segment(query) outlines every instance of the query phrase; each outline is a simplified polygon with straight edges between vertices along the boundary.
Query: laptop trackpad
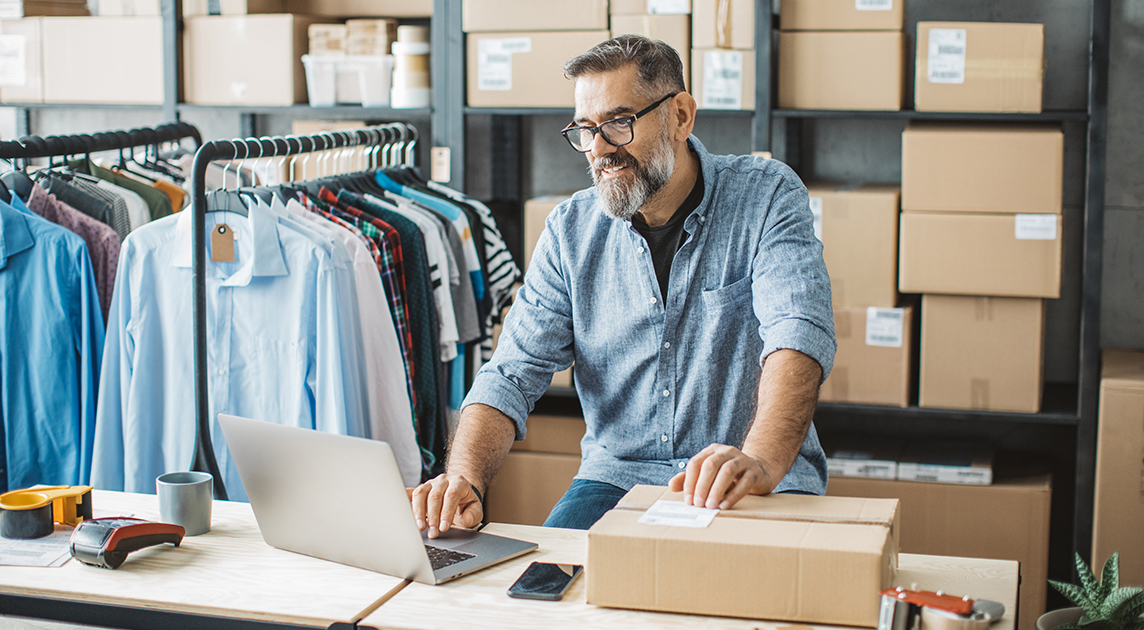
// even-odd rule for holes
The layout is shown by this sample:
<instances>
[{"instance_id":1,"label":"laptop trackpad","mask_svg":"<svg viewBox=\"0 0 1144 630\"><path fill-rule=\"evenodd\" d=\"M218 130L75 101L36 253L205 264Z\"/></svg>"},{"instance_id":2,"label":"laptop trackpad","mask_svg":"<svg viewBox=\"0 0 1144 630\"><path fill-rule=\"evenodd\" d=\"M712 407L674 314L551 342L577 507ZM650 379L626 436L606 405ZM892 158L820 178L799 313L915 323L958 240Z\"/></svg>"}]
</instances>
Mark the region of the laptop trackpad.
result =
<instances>
[{"instance_id":1,"label":"laptop trackpad","mask_svg":"<svg viewBox=\"0 0 1144 630\"><path fill-rule=\"evenodd\" d=\"M478 532L461 528L451 528L449 531L439 533L437 538L429 538L426 531L421 532L423 543L429 545L445 549L458 549L482 537Z\"/></svg>"}]
</instances>

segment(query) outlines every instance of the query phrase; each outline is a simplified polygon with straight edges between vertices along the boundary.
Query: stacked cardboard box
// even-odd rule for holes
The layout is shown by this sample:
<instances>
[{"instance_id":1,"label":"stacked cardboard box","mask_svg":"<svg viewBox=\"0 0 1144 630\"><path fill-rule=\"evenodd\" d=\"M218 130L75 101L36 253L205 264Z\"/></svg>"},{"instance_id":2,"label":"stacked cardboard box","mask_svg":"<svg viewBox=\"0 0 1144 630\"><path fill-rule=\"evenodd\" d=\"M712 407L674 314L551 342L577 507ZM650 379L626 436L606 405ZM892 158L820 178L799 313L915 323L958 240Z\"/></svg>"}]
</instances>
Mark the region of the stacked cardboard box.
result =
<instances>
[{"instance_id":1,"label":"stacked cardboard box","mask_svg":"<svg viewBox=\"0 0 1144 630\"><path fill-rule=\"evenodd\" d=\"M577 4L576 11L568 11L567 3L556 0L464 0L462 7L462 26L467 35L467 102L469 106L496 107L574 107L573 83L563 76L562 65L570 58L609 38L607 0L587 0Z\"/></svg>"},{"instance_id":2,"label":"stacked cardboard box","mask_svg":"<svg viewBox=\"0 0 1144 630\"><path fill-rule=\"evenodd\" d=\"M586 430L584 419L577 417L535 415L528 417L526 439L515 443L489 488L486 499L487 516L489 521L542 526L550 512L571 484L580 464L580 441Z\"/></svg>"},{"instance_id":3,"label":"stacked cardboard box","mask_svg":"<svg viewBox=\"0 0 1144 630\"><path fill-rule=\"evenodd\" d=\"M1042 79L1044 71L1044 28L1042 24L919 22L917 29L917 47L915 71L915 109L920 111L997 112L1040 112L1042 104Z\"/></svg>"},{"instance_id":4,"label":"stacked cardboard box","mask_svg":"<svg viewBox=\"0 0 1144 630\"><path fill-rule=\"evenodd\" d=\"M863 110L901 110L904 93L904 59L905 53L904 0L782 0L780 11L778 102L779 108Z\"/></svg>"},{"instance_id":5,"label":"stacked cardboard box","mask_svg":"<svg viewBox=\"0 0 1144 630\"><path fill-rule=\"evenodd\" d=\"M546 218L555 207L569 198L569 195L550 195L531 199L526 201L524 211L524 268L526 272L536 245L544 229ZM566 369L553 375L552 386L569 387L573 386L572 373L573 368Z\"/></svg>"},{"instance_id":6,"label":"stacked cardboard box","mask_svg":"<svg viewBox=\"0 0 1144 630\"><path fill-rule=\"evenodd\" d=\"M284 8L274 11L332 18L368 18L377 17L400 18L413 18L432 17L434 0L277 0L284 3ZM258 0L262 2L275 0Z\"/></svg>"},{"instance_id":7,"label":"stacked cardboard box","mask_svg":"<svg viewBox=\"0 0 1144 630\"><path fill-rule=\"evenodd\" d=\"M98 0L97 7L97 15L102 16L161 16L161 0Z\"/></svg>"},{"instance_id":8,"label":"stacked cardboard box","mask_svg":"<svg viewBox=\"0 0 1144 630\"><path fill-rule=\"evenodd\" d=\"M899 289L903 292L924 294L922 306L920 405L925 406L1033 412L1040 410L1044 307L1043 298L1059 297L1061 262L1061 189L1063 174L1063 132L1059 126L914 124L903 133L901 244L899 255Z\"/></svg>"},{"instance_id":9,"label":"stacked cardboard box","mask_svg":"<svg viewBox=\"0 0 1144 630\"><path fill-rule=\"evenodd\" d=\"M164 95L162 46L163 42L161 18L157 16L101 17L40 17L40 61L43 75L42 94L44 102L80 103L162 104ZM101 54L92 54L91 42L100 42Z\"/></svg>"},{"instance_id":10,"label":"stacked cardboard box","mask_svg":"<svg viewBox=\"0 0 1144 630\"><path fill-rule=\"evenodd\" d=\"M914 308L899 303L897 279L898 225L900 189L895 186L822 184L808 184L811 209L815 216L815 233L823 244L823 255L830 275L838 349L832 372L820 391L820 400L908 406L911 388Z\"/></svg>"},{"instance_id":11,"label":"stacked cardboard box","mask_svg":"<svg viewBox=\"0 0 1144 630\"><path fill-rule=\"evenodd\" d=\"M285 5L285 0L183 0L182 4L184 17L215 15L238 15L284 13L288 12Z\"/></svg>"},{"instance_id":12,"label":"stacked cardboard box","mask_svg":"<svg viewBox=\"0 0 1144 630\"><path fill-rule=\"evenodd\" d=\"M610 32L612 37L627 34L637 34L656 40L660 40L672 46L679 54L682 62L685 85L690 89L691 19L691 0L639 0L634 2L610 2Z\"/></svg>"},{"instance_id":13,"label":"stacked cardboard box","mask_svg":"<svg viewBox=\"0 0 1144 630\"><path fill-rule=\"evenodd\" d=\"M754 110L756 86L755 47L755 0L694 0L692 12L692 30L691 77L693 92L701 109Z\"/></svg>"},{"instance_id":14,"label":"stacked cardboard box","mask_svg":"<svg viewBox=\"0 0 1144 630\"><path fill-rule=\"evenodd\" d=\"M0 39L3 43L4 71L0 73L0 102L9 103L36 103L43 102L42 37L42 17L29 17L21 19L0 19Z\"/></svg>"}]
</instances>

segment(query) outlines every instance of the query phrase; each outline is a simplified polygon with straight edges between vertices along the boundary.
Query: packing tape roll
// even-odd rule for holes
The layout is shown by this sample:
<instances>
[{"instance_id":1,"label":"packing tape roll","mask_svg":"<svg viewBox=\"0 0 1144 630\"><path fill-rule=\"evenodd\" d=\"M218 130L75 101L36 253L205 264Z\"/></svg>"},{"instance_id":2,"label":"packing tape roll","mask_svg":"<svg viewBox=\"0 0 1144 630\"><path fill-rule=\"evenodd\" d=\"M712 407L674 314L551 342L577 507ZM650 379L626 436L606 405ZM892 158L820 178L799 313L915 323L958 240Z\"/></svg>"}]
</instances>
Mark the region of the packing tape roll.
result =
<instances>
[{"instance_id":1,"label":"packing tape roll","mask_svg":"<svg viewBox=\"0 0 1144 630\"><path fill-rule=\"evenodd\" d=\"M26 539L39 538L52 533L56 522L72 525L92 518L91 486L54 486L10 491L0 495L0 537L11 539Z\"/></svg>"}]
</instances>

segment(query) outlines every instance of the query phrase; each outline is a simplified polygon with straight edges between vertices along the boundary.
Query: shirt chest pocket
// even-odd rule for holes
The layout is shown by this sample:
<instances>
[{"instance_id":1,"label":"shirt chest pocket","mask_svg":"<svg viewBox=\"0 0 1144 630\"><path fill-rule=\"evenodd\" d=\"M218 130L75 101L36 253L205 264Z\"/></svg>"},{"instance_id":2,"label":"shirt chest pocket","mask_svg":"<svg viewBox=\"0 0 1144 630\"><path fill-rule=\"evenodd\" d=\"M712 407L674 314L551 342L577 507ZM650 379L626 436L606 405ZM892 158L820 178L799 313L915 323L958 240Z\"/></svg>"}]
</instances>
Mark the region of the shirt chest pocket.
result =
<instances>
[{"instance_id":1,"label":"shirt chest pocket","mask_svg":"<svg viewBox=\"0 0 1144 630\"><path fill-rule=\"evenodd\" d=\"M737 310L749 307L752 293L752 278L748 275L728 285L712 289L704 289L701 294L704 306L709 313L713 314Z\"/></svg>"}]
</instances>

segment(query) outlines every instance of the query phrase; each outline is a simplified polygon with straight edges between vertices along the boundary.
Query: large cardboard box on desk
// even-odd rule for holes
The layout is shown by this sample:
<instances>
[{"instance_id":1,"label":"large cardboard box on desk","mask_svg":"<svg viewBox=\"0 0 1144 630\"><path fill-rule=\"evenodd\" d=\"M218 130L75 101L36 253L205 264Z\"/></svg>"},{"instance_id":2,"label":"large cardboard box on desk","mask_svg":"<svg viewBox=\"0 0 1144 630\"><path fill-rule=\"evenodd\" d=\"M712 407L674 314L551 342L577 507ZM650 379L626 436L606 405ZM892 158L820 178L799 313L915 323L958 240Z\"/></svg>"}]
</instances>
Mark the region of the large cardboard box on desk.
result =
<instances>
[{"instance_id":1,"label":"large cardboard box on desk","mask_svg":"<svg viewBox=\"0 0 1144 630\"><path fill-rule=\"evenodd\" d=\"M720 511L706 528L639 523L640 519L657 500L682 501L682 493L670 493L665 487L637 486L588 531L587 602L598 606L873 627L878 623L878 599L874 594L891 584L897 563L898 501L796 495L748 496L731 509Z\"/></svg>"},{"instance_id":2,"label":"large cardboard box on desk","mask_svg":"<svg viewBox=\"0 0 1144 630\"><path fill-rule=\"evenodd\" d=\"M94 103L161 104L164 96L163 73L163 39L161 17L44 17L42 23L43 49L44 101L60 103ZM93 46L98 41L100 48L99 54L93 54Z\"/></svg>"},{"instance_id":3,"label":"large cardboard box on desk","mask_svg":"<svg viewBox=\"0 0 1144 630\"><path fill-rule=\"evenodd\" d=\"M904 211L984 212L1009 213L1060 213L1062 206L1063 161L1064 135L1060 125L998 125L912 122L902 134L902 207Z\"/></svg>"},{"instance_id":4,"label":"large cardboard box on desk","mask_svg":"<svg viewBox=\"0 0 1144 630\"><path fill-rule=\"evenodd\" d=\"M308 100L301 55L308 50L308 27L315 19L287 14L265 14L238 16L200 16L186 19L184 37L184 90L186 102L207 105L247 105L284 106Z\"/></svg>"},{"instance_id":5,"label":"large cardboard box on desk","mask_svg":"<svg viewBox=\"0 0 1144 630\"><path fill-rule=\"evenodd\" d=\"M778 88L778 107L783 108L806 109L878 110L896 111L902 108L904 89L904 48L905 36L901 31L881 32L784 32L779 33Z\"/></svg>"},{"instance_id":6,"label":"large cardboard box on desk","mask_svg":"<svg viewBox=\"0 0 1144 630\"><path fill-rule=\"evenodd\" d=\"M564 76L562 67L567 60L610 38L608 30L587 31L471 33L467 35L467 104L471 106L488 107L574 107L573 83Z\"/></svg>"},{"instance_id":7,"label":"large cardboard box on desk","mask_svg":"<svg viewBox=\"0 0 1144 630\"><path fill-rule=\"evenodd\" d=\"M685 14L675 15L612 15L610 33L613 38L625 34L637 34L656 40L664 41L675 49L681 58L685 85L690 87L691 49L691 33L690 16Z\"/></svg>"},{"instance_id":8,"label":"large cardboard box on desk","mask_svg":"<svg viewBox=\"0 0 1144 630\"><path fill-rule=\"evenodd\" d=\"M937 293L966 295L1057 298L1060 294L1062 243L1061 216L1056 214L984 214L905 212L901 215L900 273L899 290L905 293Z\"/></svg>"},{"instance_id":9,"label":"large cardboard box on desk","mask_svg":"<svg viewBox=\"0 0 1144 630\"><path fill-rule=\"evenodd\" d=\"M820 389L819 401L891 405L905 407L909 405L912 369L913 331L914 311L913 307L895 308L834 308L835 331L838 347L831 373Z\"/></svg>"},{"instance_id":10,"label":"large cardboard box on desk","mask_svg":"<svg viewBox=\"0 0 1144 630\"><path fill-rule=\"evenodd\" d=\"M1014 112L1039 113L1042 107L1042 86L1044 70L1044 26L1040 24L953 22L919 22L917 26L917 52L915 68L915 109L919 111L984 112Z\"/></svg>"},{"instance_id":11,"label":"large cardboard box on desk","mask_svg":"<svg viewBox=\"0 0 1144 630\"><path fill-rule=\"evenodd\" d=\"M462 0L462 31L467 32L604 30L608 28L608 0L581 0L571 5L563 0Z\"/></svg>"},{"instance_id":12,"label":"large cardboard box on desk","mask_svg":"<svg viewBox=\"0 0 1144 630\"><path fill-rule=\"evenodd\" d=\"M895 307L898 302L897 279L898 222L900 189L896 186L862 185L857 186L819 183L807 184L811 209L815 217L816 236L823 242L823 254L830 277L833 303L835 307Z\"/></svg>"},{"instance_id":13,"label":"large cardboard box on desk","mask_svg":"<svg viewBox=\"0 0 1144 630\"><path fill-rule=\"evenodd\" d=\"M1122 586L1144 586L1144 539L1141 535L1141 525L1144 521L1144 374L1144 352L1108 349L1104 353L1099 408L1093 535L1092 566L1100 567L1114 551L1120 551L1120 577Z\"/></svg>"},{"instance_id":14,"label":"large cardboard box on desk","mask_svg":"<svg viewBox=\"0 0 1144 630\"><path fill-rule=\"evenodd\" d=\"M972 409L1034 413L1040 410L1044 351L1044 299L1030 298L978 297L928 294L923 296L922 312L919 405L925 407Z\"/></svg>"},{"instance_id":15,"label":"large cardboard box on desk","mask_svg":"<svg viewBox=\"0 0 1144 630\"><path fill-rule=\"evenodd\" d=\"M1015 560L1020 562L1019 630L1033 630L1038 616L1045 611L1052 483L1050 475L1039 473L1000 474L990 486L955 485L892 480L831 477L828 487L829 496L899 499L901 514L901 549L902 553ZM1006 611L1009 618L1017 611Z\"/></svg>"},{"instance_id":16,"label":"large cardboard box on desk","mask_svg":"<svg viewBox=\"0 0 1144 630\"><path fill-rule=\"evenodd\" d=\"M782 0L780 8L780 26L783 31L898 31L904 29L906 0Z\"/></svg>"},{"instance_id":17,"label":"large cardboard box on desk","mask_svg":"<svg viewBox=\"0 0 1144 630\"><path fill-rule=\"evenodd\" d=\"M0 74L0 102L9 103L38 103L43 101L42 36L42 18L35 17L13 20L0 20L0 34L4 42L5 54L8 63Z\"/></svg>"}]
</instances>

